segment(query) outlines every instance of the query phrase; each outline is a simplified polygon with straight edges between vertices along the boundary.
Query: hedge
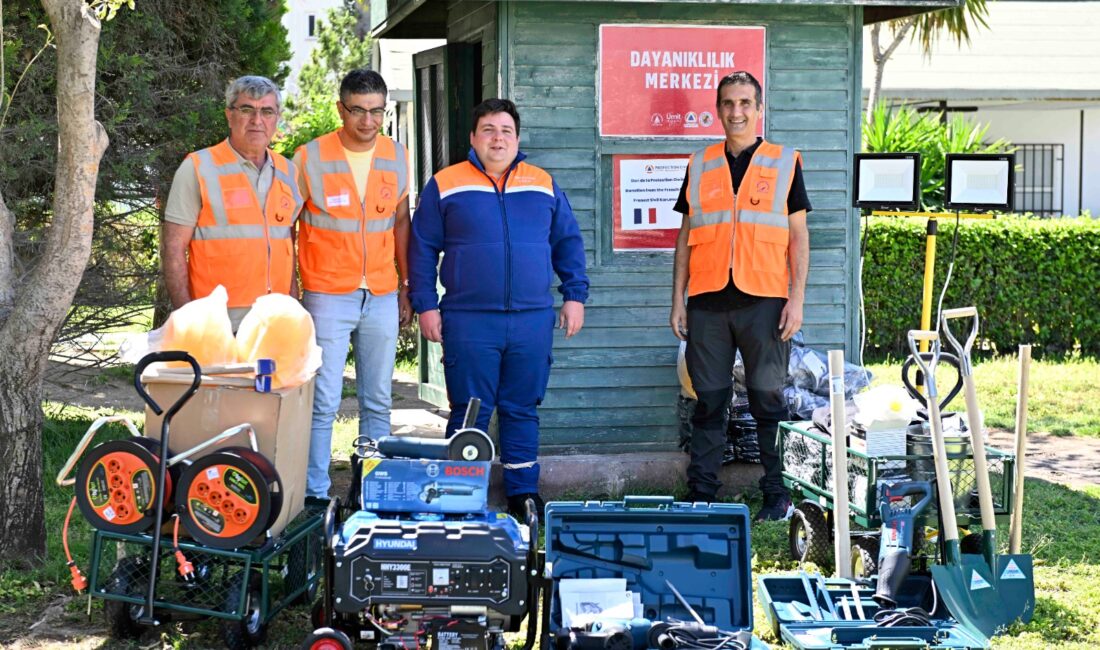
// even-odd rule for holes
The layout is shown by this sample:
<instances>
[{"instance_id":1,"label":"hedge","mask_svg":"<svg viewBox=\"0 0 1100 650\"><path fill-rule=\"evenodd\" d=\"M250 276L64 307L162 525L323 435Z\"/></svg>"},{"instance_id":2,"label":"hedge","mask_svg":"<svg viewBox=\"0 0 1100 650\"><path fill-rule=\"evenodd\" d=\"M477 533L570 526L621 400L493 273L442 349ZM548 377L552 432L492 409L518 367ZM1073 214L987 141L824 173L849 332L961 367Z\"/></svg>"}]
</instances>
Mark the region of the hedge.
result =
<instances>
[{"instance_id":1,"label":"hedge","mask_svg":"<svg viewBox=\"0 0 1100 650\"><path fill-rule=\"evenodd\" d=\"M1009 215L992 220L961 220L955 268L943 305L944 309L972 305L977 306L981 319L980 342L983 348L1012 353L1018 344L1031 343L1038 353L1078 352L1090 355L1100 354L1100 220L1085 217L1043 220ZM867 224L863 279L867 325L867 356L874 358L907 355L906 331L919 327L924 261L926 219L917 218L872 217ZM955 219L939 219L933 299L933 318L950 259Z\"/></svg>"}]
</instances>

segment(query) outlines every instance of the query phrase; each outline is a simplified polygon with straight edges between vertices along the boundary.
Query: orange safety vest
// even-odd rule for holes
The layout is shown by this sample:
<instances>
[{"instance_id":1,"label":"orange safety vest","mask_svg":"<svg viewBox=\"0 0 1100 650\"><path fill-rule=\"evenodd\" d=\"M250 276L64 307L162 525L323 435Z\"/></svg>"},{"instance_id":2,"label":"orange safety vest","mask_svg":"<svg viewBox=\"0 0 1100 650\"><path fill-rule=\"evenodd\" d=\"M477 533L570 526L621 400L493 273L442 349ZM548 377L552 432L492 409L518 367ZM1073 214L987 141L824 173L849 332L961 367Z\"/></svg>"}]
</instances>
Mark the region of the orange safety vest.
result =
<instances>
[{"instance_id":1,"label":"orange safety vest","mask_svg":"<svg viewBox=\"0 0 1100 650\"><path fill-rule=\"evenodd\" d=\"M189 154L197 173L202 203L192 240L189 245L189 279L192 298L207 297L219 283L227 289L229 307L250 307L257 297L270 293L289 294L293 270L293 246L291 230L302 203L293 162L268 149L274 168L274 178L263 209L259 204L255 188L244 170L242 162L226 140L212 147Z\"/></svg>"},{"instance_id":2,"label":"orange safety vest","mask_svg":"<svg viewBox=\"0 0 1100 650\"><path fill-rule=\"evenodd\" d=\"M300 271L304 290L332 294L348 293L359 288L364 279L372 294L380 295L397 290L394 232L397 205L408 192L408 162L405 147L384 135L378 134L367 182L366 196L360 204L352 172L337 131L316 138L299 149L309 192L300 226L299 251Z\"/></svg>"},{"instance_id":3,"label":"orange safety vest","mask_svg":"<svg viewBox=\"0 0 1100 650\"><path fill-rule=\"evenodd\" d=\"M721 290L726 286L731 276L739 289L751 295L766 297L787 297L789 285L788 249L789 237L787 199L800 153L794 149L762 141L756 150L735 196L733 192L731 175L725 154L725 142L719 142L693 154L688 166L689 238L689 296Z\"/></svg>"}]
</instances>

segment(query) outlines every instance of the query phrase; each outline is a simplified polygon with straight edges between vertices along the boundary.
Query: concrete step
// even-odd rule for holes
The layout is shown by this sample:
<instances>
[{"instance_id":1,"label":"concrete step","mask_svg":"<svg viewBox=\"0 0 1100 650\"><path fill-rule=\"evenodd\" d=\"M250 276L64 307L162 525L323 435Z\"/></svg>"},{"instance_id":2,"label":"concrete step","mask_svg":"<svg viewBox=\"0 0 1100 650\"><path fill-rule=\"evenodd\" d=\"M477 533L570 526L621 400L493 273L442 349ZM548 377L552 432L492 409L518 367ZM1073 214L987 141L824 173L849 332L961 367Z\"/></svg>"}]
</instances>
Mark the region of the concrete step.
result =
<instances>
[{"instance_id":1,"label":"concrete step","mask_svg":"<svg viewBox=\"0 0 1100 650\"><path fill-rule=\"evenodd\" d=\"M582 498L617 499L632 493L682 495L687 490L685 474L688 462L688 454L678 451L625 453L609 455L548 455L539 457L541 468L540 493L546 501L564 498L577 499ZM719 492L720 497L738 493L749 487L755 487L763 472L759 464L735 463L723 467L719 475L724 487ZM497 506L505 502L502 478L502 468L499 462L493 462L489 501Z\"/></svg>"}]
</instances>

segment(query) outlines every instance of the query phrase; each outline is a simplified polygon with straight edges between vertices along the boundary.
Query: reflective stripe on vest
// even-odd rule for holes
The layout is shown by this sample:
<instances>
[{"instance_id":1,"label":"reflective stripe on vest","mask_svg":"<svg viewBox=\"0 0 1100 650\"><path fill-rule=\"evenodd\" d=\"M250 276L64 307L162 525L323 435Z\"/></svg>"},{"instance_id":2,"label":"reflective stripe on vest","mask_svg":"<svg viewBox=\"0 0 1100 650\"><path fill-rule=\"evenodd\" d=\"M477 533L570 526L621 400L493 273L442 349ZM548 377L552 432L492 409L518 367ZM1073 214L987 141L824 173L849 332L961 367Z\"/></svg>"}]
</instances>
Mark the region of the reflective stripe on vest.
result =
<instances>
[{"instance_id":1,"label":"reflective stripe on vest","mask_svg":"<svg viewBox=\"0 0 1100 650\"><path fill-rule=\"evenodd\" d=\"M359 201L359 192L337 131L316 138L299 149L310 194L303 213L299 243L299 259L303 286L306 290L332 294L346 293L359 289L365 279L368 288L377 296L397 289L393 228L396 223L396 210L409 188L407 151L404 146L382 134L378 134L364 195Z\"/></svg>"},{"instance_id":2,"label":"reflective stripe on vest","mask_svg":"<svg viewBox=\"0 0 1100 650\"><path fill-rule=\"evenodd\" d=\"M189 247L189 277L191 293L194 298L206 296L219 284L226 286L230 307L248 307L261 295L272 292L289 293L293 267L292 227L302 203L291 161L272 151L268 151L273 167L272 184L262 209L253 184L246 173L242 162L226 140L217 145L191 154L199 184L202 205Z\"/></svg>"},{"instance_id":3,"label":"reflective stripe on vest","mask_svg":"<svg viewBox=\"0 0 1100 650\"><path fill-rule=\"evenodd\" d=\"M786 203L796 164L801 158L796 150L764 142L756 149L735 197L723 141L691 155L688 172L689 233L689 296L724 289L732 274L737 287L751 295L787 297L789 280L787 255L788 221Z\"/></svg>"}]
</instances>

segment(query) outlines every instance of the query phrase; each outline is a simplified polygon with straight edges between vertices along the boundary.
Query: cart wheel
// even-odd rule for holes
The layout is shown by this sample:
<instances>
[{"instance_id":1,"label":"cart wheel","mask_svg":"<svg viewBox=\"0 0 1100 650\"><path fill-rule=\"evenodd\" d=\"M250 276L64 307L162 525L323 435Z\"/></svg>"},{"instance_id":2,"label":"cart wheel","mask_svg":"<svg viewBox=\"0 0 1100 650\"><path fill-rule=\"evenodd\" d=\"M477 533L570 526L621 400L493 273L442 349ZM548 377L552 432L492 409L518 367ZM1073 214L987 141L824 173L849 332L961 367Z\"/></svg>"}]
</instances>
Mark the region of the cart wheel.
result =
<instances>
[{"instance_id":1,"label":"cart wheel","mask_svg":"<svg viewBox=\"0 0 1100 650\"><path fill-rule=\"evenodd\" d=\"M304 584L309 585L305 591L289 602L290 606L311 604L318 592L318 581L321 565L321 540L319 535L311 535L302 538L292 546L288 553L287 560L287 574L284 582L286 591L295 589Z\"/></svg>"},{"instance_id":2,"label":"cart wheel","mask_svg":"<svg viewBox=\"0 0 1100 650\"><path fill-rule=\"evenodd\" d=\"M960 552L964 554L982 554L982 537L980 533L968 533L960 539Z\"/></svg>"},{"instance_id":3,"label":"cart wheel","mask_svg":"<svg viewBox=\"0 0 1100 650\"><path fill-rule=\"evenodd\" d=\"M103 612L111 636L118 639L132 639L140 637L146 627L136 622L144 613L144 605L112 600L104 600ZM121 558L106 584L106 593L135 596L141 596L148 584L149 575L147 562L131 557Z\"/></svg>"},{"instance_id":4,"label":"cart wheel","mask_svg":"<svg viewBox=\"0 0 1100 650\"><path fill-rule=\"evenodd\" d=\"M240 604L240 594L246 575L242 572L230 579L223 610L228 613L243 614L243 620L227 620L222 622L222 634L226 647L230 650L246 650L263 643L266 637L267 627L261 612L261 575L256 571L247 575L247 590L244 603L244 611L240 613L237 609Z\"/></svg>"},{"instance_id":5,"label":"cart wheel","mask_svg":"<svg viewBox=\"0 0 1100 650\"><path fill-rule=\"evenodd\" d=\"M868 578L877 574L878 570L877 564L879 549L879 539L871 537L861 537L852 539L851 548L852 576Z\"/></svg>"},{"instance_id":6,"label":"cart wheel","mask_svg":"<svg viewBox=\"0 0 1100 650\"><path fill-rule=\"evenodd\" d=\"M789 523L789 550L792 558L804 562L812 562L823 569L832 565L832 544L830 530L823 510L815 504L804 502L797 505Z\"/></svg>"},{"instance_id":7,"label":"cart wheel","mask_svg":"<svg viewBox=\"0 0 1100 650\"><path fill-rule=\"evenodd\" d=\"M314 630L305 640L300 647L301 650L352 650L353 646L351 641L347 635L343 632L332 628L323 627Z\"/></svg>"}]
</instances>

